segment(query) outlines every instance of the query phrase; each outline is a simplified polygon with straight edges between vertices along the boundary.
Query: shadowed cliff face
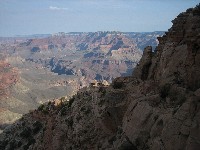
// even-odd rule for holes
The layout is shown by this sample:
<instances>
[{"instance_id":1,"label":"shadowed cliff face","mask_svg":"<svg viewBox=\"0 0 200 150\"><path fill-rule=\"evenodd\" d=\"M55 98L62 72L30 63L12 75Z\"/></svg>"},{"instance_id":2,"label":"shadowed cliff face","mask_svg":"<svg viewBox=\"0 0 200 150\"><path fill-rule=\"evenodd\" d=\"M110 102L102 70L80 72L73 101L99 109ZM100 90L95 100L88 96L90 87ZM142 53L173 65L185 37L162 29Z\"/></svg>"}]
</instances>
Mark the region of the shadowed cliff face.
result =
<instances>
[{"instance_id":1,"label":"shadowed cliff face","mask_svg":"<svg viewBox=\"0 0 200 150\"><path fill-rule=\"evenodd\" d=\"M113 150L117 149L124 150L130 149L135 150L152 149L175 150L180 149L197 150L200 146L200 100L199 74L200 40L199 42L200 26L199 22L200 14L200 5L192 9L188 9L185 13L180 14L173 22L172 28L161 38L159 38L159 44L154 53L150 46L145 48L143 56L140 62L137 66L132 76L116 78L110 86L104 86L100 84L98 87L83 88L73 97L68 101L60 100L59 104L55 106L55 102L40 106L37 110L23 116L23 118L7 129L0 136L0 145L2 149L23 149L74 149L108 149Z\"/></svg>"}]
</instances>

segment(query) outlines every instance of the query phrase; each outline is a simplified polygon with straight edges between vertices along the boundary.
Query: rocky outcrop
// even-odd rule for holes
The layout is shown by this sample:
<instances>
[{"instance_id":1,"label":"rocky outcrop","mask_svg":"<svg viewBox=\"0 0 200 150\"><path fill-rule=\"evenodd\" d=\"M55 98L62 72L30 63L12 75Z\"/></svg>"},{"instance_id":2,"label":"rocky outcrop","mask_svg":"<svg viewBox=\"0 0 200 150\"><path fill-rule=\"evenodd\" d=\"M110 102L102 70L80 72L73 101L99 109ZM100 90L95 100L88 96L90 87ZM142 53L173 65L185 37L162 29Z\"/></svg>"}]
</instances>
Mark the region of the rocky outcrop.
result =
<instances>
[{"instance_id":1,"label":"rocky outcrop","mask_svg":"<svg viewBox=\"0 0 200 150\"><path fill-rule=\"evenodd\" d=\"M154 54L150 47L145 48L142 59L133 73L133 77L142 82L143 87L138 87L142 91L136 95L145 94L138 99L132 98L129 106L123 119L123 123L122 127L124 132L122 138L116 141L117 145L123 145L124 139L128 138L131 143L139 149L198 149L200 137L199 136L200 129L198 126L200 118L199 115L200 110L199 107L199 101L200 97L194 94L199 92L199 70L200 64L198 61L200 56L199 49L200 51L199 44L200 45L198 36L200 27L199 20L200 22L200 7L198 6L193 9L189 9L184 13L180 14L176 19L172 21L174 23L171 29L161 38L159 38L159 44Z\"/></svg>"},{"instance_id":2,"label":"rocky outcrop","mask_svg":"<svg viewBox=\"0 0 200 150\"><path fill-rule=\"evenodd\" d=\"M193 90L200 88L199 81L200 81L199 70L199 46L199 27L200 29L199 20L200 22L198 6L194 10L190 9L187 10L186 13L181 13L177 18L172 21L173 25L171 29L162 37L158 39L160 43L156 49L156 53L152 53L153 57L150 56L146 54L142 59L148 59L146 63L150 61L153 62L149 66L149 73L147 79L151 79L156 80L160 82L160 84L171 83L182 84L186 88ZM141 61L139 69L145 68L146 64L142 63L145 61ZM151 57L151 61L150 58Z\"/></svg>"},{"instance_id":3,"label":"rocky outcrop","mask_svg":"<svg viewBox=\"0 0 200 150\"><path fill-rule=\"evenodd\" d=\"M124 150L139 150L150 149L155 150L159 149L166 150L175 150L179 149L196 150L200 148L200 104L199 69L200 45L198 36L200 33L199 21L200 15L200 7L199 5L192 9L189 9L176 18L172 27L166 35L159 39L160 44L153 53L151 47L146 47L142 58L135 70L132 76L116 78L111 85L106 87L100 85L82 89L68 101L61 100L60 105L55 106L53 101L45 105L41 105L38 109L26 115L20 120L10 127L5 130L0 136L0 145L2 149L93 149L108 149L113 150L117 149Z\"/></svg>"}]
</instances>

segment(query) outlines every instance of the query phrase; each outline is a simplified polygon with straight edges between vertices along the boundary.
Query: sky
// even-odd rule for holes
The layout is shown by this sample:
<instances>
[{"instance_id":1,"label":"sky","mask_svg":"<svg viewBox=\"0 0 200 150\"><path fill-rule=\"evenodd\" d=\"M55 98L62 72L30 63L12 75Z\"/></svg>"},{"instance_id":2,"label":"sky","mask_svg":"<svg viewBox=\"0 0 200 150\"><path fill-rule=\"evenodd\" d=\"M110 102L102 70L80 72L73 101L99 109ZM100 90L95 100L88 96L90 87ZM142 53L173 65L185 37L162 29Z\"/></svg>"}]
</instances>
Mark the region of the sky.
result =
<instances>
[{"instance_id":1,"label":"sky","mask_svg":"<svg viewBox=\"0 0 200 150\"><path fill-rule=\"evenodd\" d=\"M0 0L0 36L30 35L33 34L49 34L61 32L84 32L107 31L136 32L166 31L172 26L171 21L180 13L184 11L189 8L194 7L200 2L199 0Z\"/></svg>"}]
</instances>

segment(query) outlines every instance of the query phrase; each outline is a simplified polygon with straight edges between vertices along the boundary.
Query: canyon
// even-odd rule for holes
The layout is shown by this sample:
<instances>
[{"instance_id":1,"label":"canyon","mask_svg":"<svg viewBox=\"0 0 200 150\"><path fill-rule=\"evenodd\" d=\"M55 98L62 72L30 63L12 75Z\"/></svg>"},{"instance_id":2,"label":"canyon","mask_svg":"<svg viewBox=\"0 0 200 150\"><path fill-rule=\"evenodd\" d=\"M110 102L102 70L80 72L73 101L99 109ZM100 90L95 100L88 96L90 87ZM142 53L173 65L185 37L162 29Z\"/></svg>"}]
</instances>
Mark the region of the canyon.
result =
<instances>
[{"instance_id":1,"label":"canyon","mask_svg":"<svg viewBox=\"0 0 200 150\"><path fill-rule=\"evenodd\" d=\"M0 145L1 149L47 149L51 150L70 149L76 150L81 149L136 150L142 150L147 149L156 150L160 149L165 150L175 150L179 149L194 150L198 150L200 146L200 72L200 42L199 38L200 34L200 3L195 8L191 8L180 14L172 21L173 25L163 36L158 38L159 43L155 50L150 46L145 47L142 57L131 75L124 77L116 77L109 86L100 84L97 86L92 85L80 89L74 96L69 99L60 99L60 103L56 106L55 102L50 102L42 105L37 109L27 114L10 126L6 128L0 136ZM86 47L92 47L95 45L84 45L79 45L81 50ZM117 42L115 48L122 44Z\"/></svg>"},{"instance_id":2,"label":"canyon","mask_svg":"<svg viewBox=\"0 0 200 150\"><path fill-rule=\"evenodd\" d=\"M14 37L0 38L1 66L0 64L1 85L0 94L1 98L0 103L0 129L3 130L4 128L18 119L24 114L36 109L40 105L46 102L57 100L63 97L69 99L80 89L89 85L94 80L101 81L105 80L111 82L115 77L122 76L131 75L132 71L139 61L141 57L142 51L140 48L149 44L156 45L158 44L157 37L162 35L165 32L134 33L136 32L125 33L119 32L96 32L86 33L82 32L66 33L61 32L56 34L21 36Z\"/></svg>"}]
</instances>

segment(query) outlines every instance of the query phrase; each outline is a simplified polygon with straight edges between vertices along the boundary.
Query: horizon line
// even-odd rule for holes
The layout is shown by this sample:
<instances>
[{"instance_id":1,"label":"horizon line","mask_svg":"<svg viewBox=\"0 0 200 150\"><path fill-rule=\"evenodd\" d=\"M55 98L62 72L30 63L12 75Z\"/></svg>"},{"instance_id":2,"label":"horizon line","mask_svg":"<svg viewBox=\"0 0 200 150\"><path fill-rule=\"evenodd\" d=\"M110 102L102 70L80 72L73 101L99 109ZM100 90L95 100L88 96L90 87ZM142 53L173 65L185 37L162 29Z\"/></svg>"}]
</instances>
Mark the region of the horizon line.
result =
<instances>
[{"instance_id":1,"label":"horizon line","mask_svg":"<svg viewBox=\"0 0 200 150\"><path fill-rule=\"evenodd\" d=\"M0 38L8 38L21 37L36 36L40 36L45 35L43 36L47 35L45 36L50 35L63 34L82 33L93 33L104 32L108 32L123 33L145 33L160 32L168 32L166 31L113 31L109 30L111 31L86 31L88 32L84 31L77 31L73 32L75 31L66 32L62 32L48 33L41 33L25 34L19 34L10 36L6 36L0 35Z\"/></svg>"}]
</instances>

